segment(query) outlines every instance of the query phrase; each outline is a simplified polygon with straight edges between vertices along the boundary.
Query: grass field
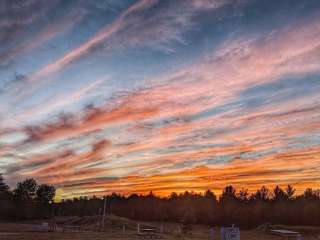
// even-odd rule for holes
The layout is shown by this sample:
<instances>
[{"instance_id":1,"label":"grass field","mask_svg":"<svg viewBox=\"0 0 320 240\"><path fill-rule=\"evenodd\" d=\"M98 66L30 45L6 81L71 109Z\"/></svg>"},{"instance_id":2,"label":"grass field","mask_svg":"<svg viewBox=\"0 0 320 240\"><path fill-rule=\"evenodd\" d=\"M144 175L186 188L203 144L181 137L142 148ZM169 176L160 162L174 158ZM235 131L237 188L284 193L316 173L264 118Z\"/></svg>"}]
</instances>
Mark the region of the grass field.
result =
<instances>
[{"instance_id":1,"label":"grass field","mask_svg":"<svg viewBox=\"0 0 320 240\"><path fill-rule=\"evenodd\" d=\"M100 232L91 224L86 220L86 224L81 224L81 230L73 232L62 232L62 227L60 226L57 232L48 232L46 228L41 225L40 222L24 223L0 223L0 240L94 240L117 239L131 240L140 239L144 239L138 235L135 228L136 222L119 218L114 218L119 225L119 221L125 221L128 227L125 233L119 227L110 225L105 227L105 232ZM177 228L178 224L172 223L151 223L155 226L159 226L161 224L164 228L164 233L156 236L157 239L179 240L193 240L198 239L209 240L220 240L220 228L214 228L214 234L210 233L209 227L196 225L197 226L192 226L191 232L187 234L177 234ZM285 238L274 236L257 230L251 230L249 231L241 230L241 240L280 240ZM298 230L303 234L303 240L320 240L320 233L319 228L311 227L298 227L278 226L285 229ZM145 239L151 239L145 237Z\"/></svg>"},{"instance_id":2,"label":"grass field","mask_svg":"<svg viewBox=\"0 0 320 240\"><path fill-rule=\"evenodd\" d=\"M0 239L7 240L93 240L116 239L120 239L129 240L140 239L137 234L121 234L111 233L91 232L87 232L71 233L73 232L65 233L53 233L37 232L39 233L33 232L20 232L18 233L0 233ZM259 239L266 240L277 239L281 239L281 238L264 234L261 234L248 231L250 232L243 232L241 235L241 239L246 239L250 240ZM183 239L187 240L196 239L212 239L210 236L202 234L202 235L197 234L191 235L182 236L168 235L164 235L159 239ZM216 236L214 239L220 239L220 236Z\"/></svg>"},{"instance_id":3,"label":"grass field","mask_svg":"<svg viewBox=\"0 0 320 240\"><path fill-rule=\"evenodd\" d=\"M7 240L94 240L117 239L121 239L128 240L141 239L135 234L127 234L125 235L121 234L99 233L92 232L72 233L50 233L38 232L40 233L29 232L25 233L21 232L19 233L0 233L0 239ZM256 240L260 239L263 240L280 239L282 238L267 235L265 234L260 234L253 232L243 232L241 235L241 239ZM165 235L160 239L183 239L187 240L196 239L214 239L209 236L201 235L193 235L179 237L172 235ZM221 239L218 235L215 239Z\"/></svg>"},{"instance_id":4,"label":"grass field","mask_svg":"<svg viewBox=\"0 0 320 240\"><path fill-rule=\"evenodd\" d=\"M114 233L92 232L81 232L75 233L71 232L67 233L56 233L34 232L5 233L1 232L0 235L0 239L7 240L94 240L117 239L132 240L136 239L140 239L137 234L120 234ZM242 231L241 234L241 239L246 240L272 240L281 239L280 237L264 234L253 231ZM208 235L204 234L194 234L182 236L169 235L165 234L159 239L168 239L172 240L179 239L183 240L202 239L220 239L220 235L213 238ZM315 239L320 239L320 238L309 236L311 237L305 237L304 239L308 240Z\"/></svg>"}]
</instances>

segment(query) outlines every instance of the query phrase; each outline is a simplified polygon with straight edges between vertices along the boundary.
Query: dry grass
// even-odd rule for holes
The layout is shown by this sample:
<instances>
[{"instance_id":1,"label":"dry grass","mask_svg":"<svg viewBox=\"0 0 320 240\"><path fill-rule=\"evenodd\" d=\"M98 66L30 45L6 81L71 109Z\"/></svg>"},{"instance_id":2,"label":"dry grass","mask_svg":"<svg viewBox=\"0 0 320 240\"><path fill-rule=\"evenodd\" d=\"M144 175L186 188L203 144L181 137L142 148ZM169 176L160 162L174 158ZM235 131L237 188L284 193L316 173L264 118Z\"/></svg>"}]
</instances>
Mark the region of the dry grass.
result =
<instances>
[{"instance_id":1,"label":"dry grass","mask_svg":"<svg viewBox=\"0 0 320 240\"><path fill-rule=\"evenodd\" d=\"M68 223L77 223L81 226L82 232L62 232L61 227L59 232L50 233L38 223L23 224L19 223L0 223L0 240L94 240L117 239L129 240L142 239L136 234L136 230L135 228L136 222L131 220L114 217L113 216L111 225L105 227L106 232L97 232L94 226L95 224L86 219L79 220L73 219L68 219ZM161 235L161 239L176 240L194 240L198 239L209 240L220 240L220 228L214 228L214 238L210 233L208 226L192 226L192 231L190 234L182 235L177 233L178 224L172 223L151 223L155 226L163 225L164 229L164 234ZM284 239L279 237L270 235L256 230L250 231L241 231L241 240L279 240ZM319 228L303 227L294 227L280 226L278 227L294 230L300 229L300 230L304 235L304 240L320 240ZM120 225L125 223L128 227L125 234L122 231L117 225Z\"/></svg>"},{"instance_id":2,"label":"dry grass","mask_svg":"<svg viewBox=\"0 0 320 240\"><path fill-rule=\"evenodd\" d=\"M122 235L124 234L93 232L66 233L49 233L39 232L37 233L33 232L29 232L25 233L19 232L21 233L0 233L0 239L7 240L96 240L115 239L132 240L137 239L141 239L135 234L128 234ZM281 238L251 231L245 231L241 233L241 240L276 240ZM193 235L184 236L166 235L162 237L162 239L175 240L181 239L182 240L211 239L220 239L220 235L213 238L207 235L191 234ZM314 237L307 237L306 240L319 239Z\"/></svg>"}]
</instances>

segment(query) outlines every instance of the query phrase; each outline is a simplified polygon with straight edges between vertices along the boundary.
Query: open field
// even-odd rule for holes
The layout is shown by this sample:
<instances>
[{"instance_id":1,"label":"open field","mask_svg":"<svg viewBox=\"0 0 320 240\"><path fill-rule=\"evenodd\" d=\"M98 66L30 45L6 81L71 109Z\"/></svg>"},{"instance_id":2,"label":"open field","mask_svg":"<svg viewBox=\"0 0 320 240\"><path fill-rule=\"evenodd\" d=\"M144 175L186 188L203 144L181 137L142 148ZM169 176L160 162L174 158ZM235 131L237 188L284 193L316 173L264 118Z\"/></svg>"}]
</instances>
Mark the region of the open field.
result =
<instances>
[{"instance_id":1,"label":"open field","mask_svg":"<svg viewBox=\"0 0 320 240\"><path fill-rule=\"evenodd\" d=\"M180 223L156 222L140 222L112 215L108 215L105 220L105 225L103 233L98 223L101 223L101 217L97 216L85 217L68 217L56 218L57 228L55 232L48 232L48 224L44 221L36 221L20 223L0 223L0 240L92 240L115 239L125 239L129 240L142 239L150 239L150 236L139 236L137 230L137 225L153 227L159 231L153 236L153 239L184 240L193 240L198 239L209 240L220 240L220 227L212 228L202 225L192 225L187 233L183 234L179 231ZM284 229L296 231L302 234L304 240L320 240L320 227L296 226L288 226L274 225L271 227L278 229ZM276 240L285 239L280 237L271 235L265 232L265 224L254 230L240 230L241 240ZM67 229L66 226L78 226L80 229Z\"/></svg>"},{"instance_id":2,"label":"open field","mask_svg":"<svg viewBox=\"0 0 320 240\"><path fill-rule=\"evenodd\" d=\"M0 224L0 230L1 228L0 237L1 240L93 240L116 239L133 240L142 238L138 236L136 232L132 231L125 233L120 232L116 231L111 232L110 229L105 232L82 231L78 232L56 232L52 233L43 231L34 225L22 224ZM213 238L210 235L207 231L201 231L204 227L199 228L201 229L195 229L192 233L184 235L179 235L174 233L166 233L159 236L158 239L177 240L175 239L188 240L202 239L204 240L208 239L215 239L219 240L220 238L219 234L218 234ZM249 231L241 231L241 240L272 240L283 239L280 237L274 236L254 230ZM307 235L304 235L304 240L319 240L320 238L317 234L311 234ZM220 228L216 228L214 232L219 233L219 229Z\"/></svg>"},{"instance_id":3,"label":"open field","mask_svg":"<svg viewBox=\"0 0 320 240\"><path fill-rule=\"evenodd\" d=\"M120 234L100 233L94 232L69 233L47 233L41 232L37 233L31 232L26 233L20 232L22 233L0 233L0 239L7 240L93 240L116 239L121 239L128 240L141 239L135 234L128 234L124 235ZM247 231L241 233L241 239L250 240L259 240L257 239L266 240L272 240L281 239L281 238L264 234L260 234L253 231ZM187 236L177 237L173 235L166 235L161 238L164 239L173 239L171 240L180 239L190 240L195 239L213 239L205 235L191 235ZM320 239L318 238L304 238L307 239ZM220 236L218 236L214 239L220 239Z\"/></svg>"}]
</instances>

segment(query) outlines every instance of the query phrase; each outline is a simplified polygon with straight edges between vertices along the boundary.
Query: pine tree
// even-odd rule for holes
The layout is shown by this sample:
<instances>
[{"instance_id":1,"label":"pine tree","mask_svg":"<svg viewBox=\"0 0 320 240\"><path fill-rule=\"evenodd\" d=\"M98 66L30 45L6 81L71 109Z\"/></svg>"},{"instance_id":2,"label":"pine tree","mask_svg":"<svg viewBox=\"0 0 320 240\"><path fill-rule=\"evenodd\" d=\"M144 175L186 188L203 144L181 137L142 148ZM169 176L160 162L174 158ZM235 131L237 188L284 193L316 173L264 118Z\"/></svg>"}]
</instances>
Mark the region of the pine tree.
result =
<instances>
[{"instance_id":1,"label":"pine tree","mask_svg":"<svg viewBox=\"0 0 320 240\"><path fill-rule=\"evenodd\" d=\"M8 193L9 189L9 187L4 181L4 179L1 173L0 174L0 194L7 193Z\"/></svg>"}]
</instances>

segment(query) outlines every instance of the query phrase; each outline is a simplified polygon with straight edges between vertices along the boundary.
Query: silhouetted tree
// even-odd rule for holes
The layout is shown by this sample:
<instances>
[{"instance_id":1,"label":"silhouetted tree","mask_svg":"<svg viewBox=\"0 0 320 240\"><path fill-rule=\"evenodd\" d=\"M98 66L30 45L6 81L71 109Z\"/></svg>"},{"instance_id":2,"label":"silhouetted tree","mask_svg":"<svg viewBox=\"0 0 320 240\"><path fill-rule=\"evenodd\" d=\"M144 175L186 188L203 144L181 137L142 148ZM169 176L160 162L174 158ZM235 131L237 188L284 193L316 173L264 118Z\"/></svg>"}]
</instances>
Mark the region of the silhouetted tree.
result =
<instances>
[{"instance_id":1,"label":"silhouetted tree","mask_svg":"<svg viewBox=\"0 0 320 240\"><path fill-rule=\"evenodd\" d=\"M270 191L269 190L269 189L264 186L262 186L258 191L257 189L256 193L252 195L252 198L256 201L263 201L265 202L269 200L271 195Z\"/></svg>"},{"instance_id":2,"label":"silhouetted tree","mask_svg":"<svg viewBox=\"0 0 320 240\"><path fill-rule=\"evenodd\" d=\"M0 174L0 195L5 194L7 194L9 191L9 187L4 181L4 179L1 173Z\"/></svg>"},{"instance_id":3,"label":"silhouetted tree","mask_svg":"<svg viewBox=\"0 0 320 240\"><path fill-rule=\"evenodd\" d=\"M281 189L278 185L274 188L273 193L273 200L276 201L282 201L288 199L287 195L283 189Z\"/></svg>"},{"instance_id":4,"label":"silhouetted tree","mask_svg":"<svg viewBox=\"0 0 320 240\"><path fill-rule=\"evenodd\" d=\"M246 203L248 201L249 193L247 189L241 189L237 195L238 200L243 203Z\"/></svg>"},{"instance_id":5,"label":"silhouetted tree","mask_svg":"<svg viewBox=\"0 0 320 240\"><path fill-rule=\"evenodd\" d=\"M319 199L320 195L319 189L318 191L315 191L311 188L307 188L304 193L304 198L307 200L312 201L310 200L315 200Z\"/></svg>"},{"instance_id":6,"label":"silhouetted tree","mask_svg":"<svg viewBox=\"0 0 320 240\"><path fill-rule=\"evenodd\" d=\"M3 219L11 219L13 206L12 197L10 190L9 192L9 187L4 181L2 174L0 174L0 220Z\"/></svg>"},{"instance_id":7,"label":"silhouetted tree","mask_svg":"<svg viewBox=\"0 0 320 240\"><path fill-rule=\"evenodd\" d=\"M294 189L292 185L288 185L285 191L288 199L292 199L296 190Z\"/></svg>"},{"instance_id":8,"label":"silhouetted tree","mask_svg":"<svg viewBox=\"0 0 320 240\"><path fill-rule=\"evenodd\" d=\"M39 186L36 191L36 200L40 203L48 204L48 203L52 202L55 195L55 191L56 191L54 186L52 186L45 184L43 184Z\"/></svg>"},{"instance_id":9,"label":"silhouetted tree","mask_svg":"<svg viewBox=\"0 0 320 240\"><path fill-rule=\"evenodd\" d=\"M320 224L320 191L308 189L301 195L296 195L293 186L288 187L284 190L278 185L271 191L264 186L251 194L247 190L243 189L238 192L233 186L227 186L223 191L218 202L214 193L209 190L202 194L187 191L179 194L173 193L168 197L159 197L153 193L144 196L133 194L127 197L115 194L111 194L112 199L111 210L113 214L138 220L151 221L170 221L183 223L185 225L195 224L222 225L228 225L235 224L245 228L253 228L265 222L299 225L315 225ZM73 215L77 215L81 216L101 213L101 209L104 201L100 198L86 199L82 198L80 199L67 200L57 204L60 214L64 216Z\"/></svg>"},{"instance_id":10,"label":"silhouetted tree","mask_svg":"<svg viewBox=\"0 0 320 240\"><path fill-rule=\"evenodd\" d=\"M151 191L147 196L133 194L127 197L114 193L106 197L111 201L110 209L111 213L121 216L131 218L136 220L153 221L166 221L179 222L185 226L192 224L223 225L228 225L235 224L245 228L252 228L267 222L273 223L299 225L320 225L320 191L309 188L301 195L296 195L293 186L289 185L283 190L280 186L276 186L271 193L265 186L250 194L248 190L244 189L237 191L232 185L224 188L218 202L214 193L209 190L203 193L196 193L187 191L183 193L172 193L167 197L160 197L156 195ZM0 174L0 216L0 220L14 220L48 218L54 214L60 216L73 216L102 215L103 199L94 196L93 198L83 197L65 200L59 203L54 203L55 188L49 185L43 184L39 186L34 179L27 179L18 183L15 191L10 191Z\"/></svg>"},{"instance_id":11,"label":"silhouetted tree","mask_svg":"<svg viewBox=\"0 0 320 240\"><path fill-rule=\"evenodd\" d=\"M34 199L36 195L37 188L37 184L35 180L31 178L29 179L27 179L22 182L18 182L17 187L14 191L14 194L17 200L26 201L30 201Z\"/></svg>"},{"instance_id":12,"label":"silhouetted tree","mask_svg":"<svg viewBox=\"0 0 320 240\"><path fill-rule=\"evenodd\" d=\"M226 187L225 188L222 193L220 200L221 203L223 204L227 203L234 202L237 200L236 191L236 189L232 186L231 185Z\"/></svg>"}]
</instances>

